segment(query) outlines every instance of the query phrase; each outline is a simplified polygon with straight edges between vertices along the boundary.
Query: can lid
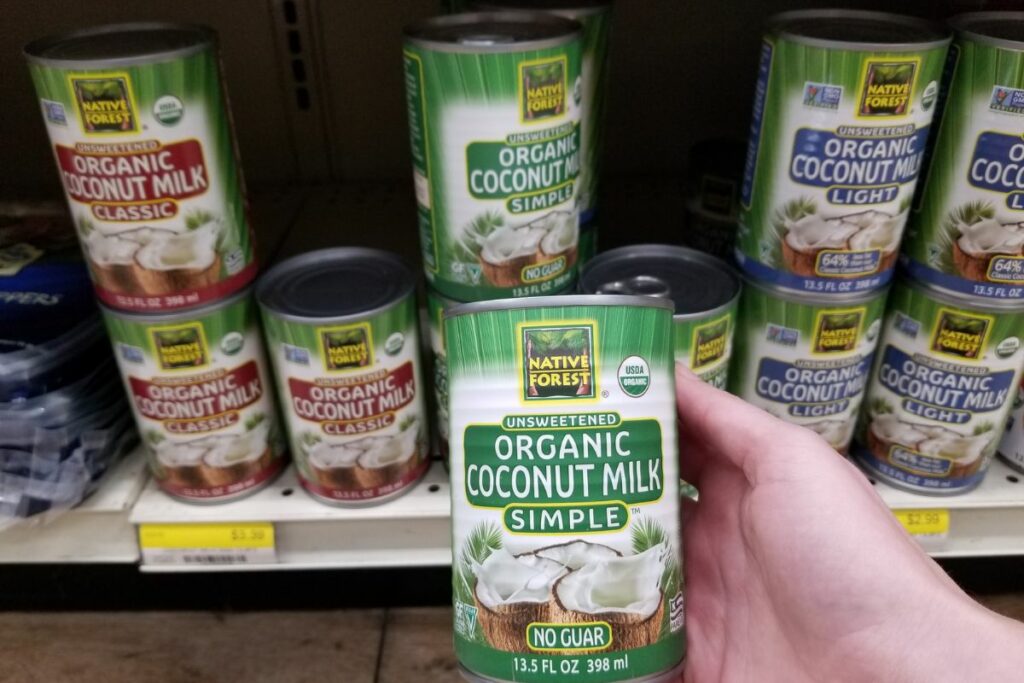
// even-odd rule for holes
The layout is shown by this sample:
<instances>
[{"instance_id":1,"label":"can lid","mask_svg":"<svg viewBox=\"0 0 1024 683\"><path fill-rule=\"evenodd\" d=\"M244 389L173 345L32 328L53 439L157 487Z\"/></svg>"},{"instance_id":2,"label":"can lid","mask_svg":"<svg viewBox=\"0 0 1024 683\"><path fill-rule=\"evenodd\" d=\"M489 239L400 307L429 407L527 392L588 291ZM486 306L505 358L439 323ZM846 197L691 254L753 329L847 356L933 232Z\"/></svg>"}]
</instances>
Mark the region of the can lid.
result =
<instances>
[{"instance_id":1,"label":"can lid","mask_svg":"<svg viewBox=\"0 0 1024 683\"><path fill-rule=\"evenodd\" d=\"M770 31L798 43L827 48L897 52L923 50L947 44L951 39L949 31L932 22L915 17L879 12L833 9L784 12L770 17L767 24Z\"/></svg>"},{"instance_id":2,"label":"can lid","mask_svg":"<svg viewBox=\"0 0 1024 683\"><path fill-rule=\"evenodd\" d=\"M445 319L467 314L482 313L492 311L545 308L559 308L579 306L625 306L673 310L671 301L650 296L628 295L610 295L568 294L559 295L492 300L460 304L444 312Z\"/></svg>"},{"instance_id":3,"label":"can lid","mask_svg":"<svg viewBox=\"0 0 1024 683\"><path fill-rule=\"evenodd\" d=\"M407 26L403 32L407 41L433 50L461 53L502 53L549 48L570 43L582 33L582 27L578 22L556 15L539 12L513 11L501 11L457 14L426 19Z\"/></svg>"},{"instance_id":4,"label":"can lid","mask_svg":"<svg viewBox=\"0 0 1024 683\"><path fill-rule=\"evenodd\" d=\"M587 263L580 278L580 290L588 294L629 294L659 297L673 302L675 314L679 316L709 313L729 304L738 296L741 286L740 279L730 266L717 258L696 250L677 246L652 244L621 247L604 252Z\"/></svg>"},{"instance_id":5,"label":"can lid","mask_svg":"<svg viewBox=\"0 0 1024 683\"><path fill-rule=\"evenodd\" d=\"M1014 12L1008 11L994 12L981 12L958 15L950 19L949 24L959 34L975 41L1015 50L1024 50L1024 12Z\"/></svg>"},{"instance_id":6,"label":"can lid","mask_svg":"<svg viewBox=\"0 0 1024 683\"><path fill-rule=\"evenodd\" d=\"M612 0L482 0L470 3L475 8L490 11L504 9L511 9L550 12L573 18L591 16L611 11L612 7Z\"/></svg>"},{"instance_id":7,"label":"can lid","mask_svg":"<svg viewBox=\"0 0 1024 683\"><path fill-rule=\"evenodd\" d=\"M273 267L261 277L256 287L256 296L261 306L279 316L300 321L319 321L366 316L387 308L408 296L414 291L415 281L411 272L397 255L381 250L366 248L345 247L313 251L286 260Z\"/></svg>"},{"instance_id":8,"label":"can lid","mask_svg":"<svg viewBox=\"0 0 1024 683\"><path fill-rule=\"evenodd\" d=\"M58 67L70 67L78 65L130 65L150 62L162 57L181 57L200 52L216 42L216 33L210 28L197 25L157 22L141 22L105 25L67 33L51 35L31 42L24 48L25 55L33 62Z\"/></svg>"}]
</instances>

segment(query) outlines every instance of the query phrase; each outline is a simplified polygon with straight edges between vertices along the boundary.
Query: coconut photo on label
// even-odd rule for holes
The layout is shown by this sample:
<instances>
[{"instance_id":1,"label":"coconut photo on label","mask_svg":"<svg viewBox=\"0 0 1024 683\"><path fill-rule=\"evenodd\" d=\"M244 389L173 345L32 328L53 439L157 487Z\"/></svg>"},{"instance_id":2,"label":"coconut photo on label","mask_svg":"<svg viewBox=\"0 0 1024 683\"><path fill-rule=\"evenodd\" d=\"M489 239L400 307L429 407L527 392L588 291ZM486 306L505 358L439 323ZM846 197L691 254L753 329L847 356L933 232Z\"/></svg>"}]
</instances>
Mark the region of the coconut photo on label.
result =
<instances>
[{"instance_id":1,"label":"coconut photo on label","mask_svg":"<svg viewBox=\"0 0 1024 683\"><path fill-rule=\"evenodd\" d=\"M445 320L449 372L453 509L453 596L456 651L461 665L472 675L492 680L551 681L563 672L589 673L584 680L616 682L669 674L681 660L685 651L682 555L679 521L679 486L675 428L671 302L646 297L601 295L552 297L465 305L451 309Z\"/></svg>"},{"instance_id":2,"label":"coconut photo on label","mask_svg":"<svg viewBox=\"0 0 1024 683\"><path fill-rule=\"evenodd\" d=\"M582 101L579 24L566 19L537 12L444 16L406 28L405 61L409 125L419 212L420 236L427 278L440 294L462 301L556 293L571 285L575 277L579 238L579 211L576 187L580 173Z\"/></svg>"},{"instance_id":3,"label":"coconut photo on label","mask_svg":"<svg viewBox=\"0 0 1024 683\"><path fill-rule=\"evenodd\" d=\"M167 24L125 24L35 41L26 50L65 194L100 300L123 310L171 310L204 304L240 290L256 275L253 241L219 69L215 33L205 29Z\"/></svg>"}]
</instances>

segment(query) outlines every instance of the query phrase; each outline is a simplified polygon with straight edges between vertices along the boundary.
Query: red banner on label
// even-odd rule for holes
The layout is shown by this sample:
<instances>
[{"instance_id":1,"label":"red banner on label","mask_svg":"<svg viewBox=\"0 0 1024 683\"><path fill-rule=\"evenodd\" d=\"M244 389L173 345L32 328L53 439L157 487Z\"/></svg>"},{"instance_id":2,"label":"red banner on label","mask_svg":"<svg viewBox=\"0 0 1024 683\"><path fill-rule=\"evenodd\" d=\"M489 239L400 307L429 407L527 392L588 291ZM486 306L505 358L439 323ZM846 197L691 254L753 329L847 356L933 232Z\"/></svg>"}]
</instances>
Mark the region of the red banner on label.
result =
<instances>
[{"instance_id":1,"label":"red banner on label","mask_svg":"<svg viewBox=\"0 0 1024 683\"><path fill-rule=\"evenodd\" d=\"M201 434L220 430L239 423L239 411L259 400L264 392L255 361L250 361L215 377L204 376L200 379L184 377L157 378L153 381L132 376L128 377L132 400L138 412L144 417L162 422L167 431L177 434Z\"/></svg>"},{"instance_id":2,"label":"red banner on label","mask_svg":"<svg viewBox=\"0 0 1024 683\"><path fill-rule=\"evenodd\" d=\"M412 362L408 361L392 371L363 381L358 378L352 383L335 386L326 381L318 383L289 377L289 387L292 410L299 418L321 424L324 432L333 435L359 434L384 428L394 423L396 411L409 404L415 397L416 387Z\"/></svg>"}]
</instances>

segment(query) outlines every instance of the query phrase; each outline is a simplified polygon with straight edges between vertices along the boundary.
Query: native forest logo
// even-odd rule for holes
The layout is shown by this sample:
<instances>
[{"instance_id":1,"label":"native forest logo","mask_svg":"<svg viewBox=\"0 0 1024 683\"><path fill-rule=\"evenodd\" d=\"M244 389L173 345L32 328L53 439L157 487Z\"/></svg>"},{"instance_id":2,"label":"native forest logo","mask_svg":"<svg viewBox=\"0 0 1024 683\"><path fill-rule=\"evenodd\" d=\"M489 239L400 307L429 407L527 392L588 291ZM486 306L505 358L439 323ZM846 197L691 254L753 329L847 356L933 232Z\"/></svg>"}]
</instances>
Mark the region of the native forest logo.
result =
<instances>
[{"instance_id":1,"label":"native forest logo","mask_svg":"<svg viewBox=\"0 0 1024 683\"><path fill-rule=\"evenodd\" d=\"M865 70L861 93L858 115L864 117L893 116L902 116L908 114L919 62L915 61L868 61Z\"/></svg>"},{"instance_id":2,"label":"native forest logo","mask_svg":"<svg viewBox=\"0 0 1024 683\"><path fill-rule=\"evenodd\" d=\"M325 368L329 371L346 370L370 366L373 362L373 353L372 334L368 324L363 323L355 325L341 327L321 328L318 332L322 348Z\"/></svg>"},{"instance_id":3,"label":"native forest logo","mask_svg":"<svg viewBox=\"0 0 1024 683\"><path fill-rule=\"evenodd\" d=\"M973 315L947 309L941 309L931 342L931 351L970 360L978 360L983 356L992 321L992 317Z\"/></svg>"},{"instance_id":4,"label":"native forest logo","mask_svg":"<svg viewBox=\"0 0 1024 683\"><path fill-rule=\"evenodd\" d=\"M861 326L865 312L863 308L837 311L823 311L818 314L812 349L814 353L822 354L848 352L855 349L859 339Z\"/></svg>"},{"instance_id":5,"label":"native forest logo","mask_svg":"<svg viewBox=\"0 0 1024 683\"><path fill-rule=\"evenodd\" d=\"M521 326L520 352L523 386L523 399L527 401L553 399L590 399L596 397L596 384L593 372L595 363L594 348L594 323L559 326Z\"/></svg>"},{"instance_id":6,"label":"native forest logo","mask_svg":"<svg viewBox=\"0 0 1024 683\"><path fill-rule=\"evenodd\" d=\"M703 368L725 357L730 322L730 318L726 317L715 321L696 327L693 335L692 368L696 370Z\"/></svg>"},{"instance_id":7,"label":"native forest logo","mask_svg":"<svg viewBox=\"0 0 1024 683\"><path fill-rule=\"evenodd\" d=\"M556 59L526 62L520 64L520 115L523 122L531 122L560 116L566 113L567 84L567 64L565 56Z\"/></svg>"},{"instance_id":8,"label":"native forest logo","mask_svg":"<svg viewBox=\"0 0 1024 683\"><path fill-rule=\"evenodd\" d=\"M157 328L152 331L152 336L157 360L163 370L193 369L207 365L209 361L208 347L202 325L197 323L183 325Z\"/></svg>"},{"instance_id":9,"label":"native forest logo","mask_svg":"<svg viewBox=\"0 0 1024 683\"><path fill-rule=\"evenodd\" d=\"M87 134L111 134L137 132L139 127L127 74L105 74L101 76L75 77L70 78L82 127Z\"/></svg>"}]
</instances>

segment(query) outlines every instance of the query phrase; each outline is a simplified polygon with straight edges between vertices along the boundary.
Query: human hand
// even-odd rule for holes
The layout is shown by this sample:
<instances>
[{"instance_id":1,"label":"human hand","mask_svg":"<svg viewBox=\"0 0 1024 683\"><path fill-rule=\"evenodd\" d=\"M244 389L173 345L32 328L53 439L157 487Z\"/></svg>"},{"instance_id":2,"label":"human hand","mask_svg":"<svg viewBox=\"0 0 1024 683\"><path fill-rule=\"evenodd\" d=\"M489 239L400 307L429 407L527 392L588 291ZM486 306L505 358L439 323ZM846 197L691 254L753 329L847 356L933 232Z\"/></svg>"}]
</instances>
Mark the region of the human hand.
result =
<instances>
[{"instance_id":1,"label":"human hand","mask_svg":"<svg viewBox=\"0 0 1024 683\"><path fill-rule=\"evenodd\" d=\"M785 423L727 393L708 387L687 370L677 369L682 477L699 489L699 502L684 508L685 601L688 645L685 680L691 683L722 681L1010 681L1024 677L1024 626L989 612L963 593L902 528L863 475L813 432Z\"/></svg>"}]
</instances>

